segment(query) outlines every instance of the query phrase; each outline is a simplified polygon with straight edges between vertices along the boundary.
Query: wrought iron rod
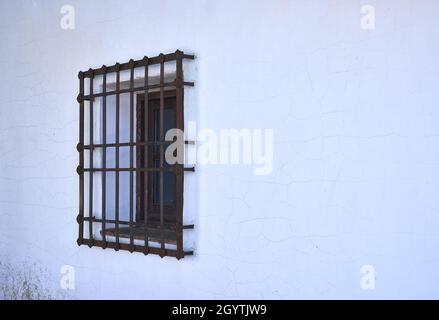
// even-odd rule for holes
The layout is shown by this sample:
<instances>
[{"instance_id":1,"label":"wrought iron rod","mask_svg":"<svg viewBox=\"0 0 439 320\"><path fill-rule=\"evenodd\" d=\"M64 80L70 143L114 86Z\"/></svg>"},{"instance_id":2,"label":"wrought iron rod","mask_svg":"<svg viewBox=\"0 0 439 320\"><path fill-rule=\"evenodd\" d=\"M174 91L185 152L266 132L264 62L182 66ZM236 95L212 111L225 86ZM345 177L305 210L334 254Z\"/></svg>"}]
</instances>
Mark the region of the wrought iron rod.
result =
<instances>
[{"instance_id":1,"label":"wrought iron rod","mask_svg":"<svg viewBox=\"0 0 439 320\"><path fill-rule=\"evenodd\" d=\"M134 222L133 220L132 225L135 226L142 226L142 227L146 225L147 228L154 229L159 229L163 227L163 229L166 230L176 230L176 225L173 223L167 223L163 224L163 226L159 223L148 222L150 223L146 224L143 222ZM93 217L94 218L84 217L84 221L90 221L98 223L102 223L102 219ZM121 220L117 220L117 223L121 225L130 225L130 221ZM193 229L195 225L191 224L189 225L184 225L183 224L182 229ZM115 224L116 220L110 219L105 219L106 223L111 224Z\"/></svg>"},{"instance_id":2,"label":"wrought iron rod","mask_svg":"<svg viewBox=\"0 0 439 320\"><path fill-rule=\"evenodd\" d=\"M130 70L128 69L142 67L146 65L152 65L161 63L162 59L166 62L175 60L177 57L177 53L169 53L171 54L166 54L162 56L161 55L149 58L147 62L143 59L139 60L132 60L129 62L120 64L120 71ZM100 75L104 73L101 67L96 69L91 69L84 72L84 77L91 77L94 75ZM107 67L107 73L116 72L116 63L115 65ZM196 56L188 54L183 54L183 59L194 59ZM131 65L133 61L133 66Z\"/></svg>"},{"instance_id":3,"label":"wrought iron rod","mask_svg":"<svg viewBox=\"0 0 439 320\"><path fill-rule=\"evenodd\" d=\"M176 250L168 249L164 249L152 247L149 248L149 253L154 254L156 254L162 256L177 257L177 252ZM143 253L144 251L144 246L136 245L131 246L130 244L120 243L119 247L121 248L119 249L126 250L132 252L138 252ZM84 239L84 244L91 246L103 247L103 242L99 240L90 241L89 239ZM116 248L116 243L108 242L107 245L108 248ZM186 256L193 255L193 251L184 251L184 256Z\"/></svg>"},{"instance_id":4,"label":"wrought iron rod","mask_svg":"<svg viewBox=\"0 0 439 320\"><path fill-rule=\"evenodd\" d=\"M171 82L165 82L162 84L158 84L146 86L137 87L121 89L120 88L113 91L109 91L105 94L108 96L114 95L119 93L119 94L135 92L147 90L157 89L171 87L175 87L176 85L175 81ZM88 100L103 96L103 94L101 93L95 93L87 95L84 96L84 100ZM194 86L194 82L184 82L185 87L186 86Z\"/></svg>"},{"instance_id":5,"label":"wrought iron rod","mask_svg":"<svg viewBox=\"0 0 439 320\"><path fill-rule=\"evenodd\" d=\"M129 202L130 210L129 214L130 224L130 248L131 252L134 244L133 229L133 209L134 211L133 204L133 182L134 184L133 173L134 169L133 162L134 155L133 154L134 149L133 145L130 145L130 197ZM130 119L130 143L133 144L134 138L134 92L132 91L130 93L130 109L129 113ZM130 70L130 86L132 90L134 84L134 62L132 59L130 62L131 69Z\"/></svg>"},{"instance_id":6,"label":"wrought iron rod","mask_svg":"<svg viewBox=\"0 0 439 320\"><path fill-rule=\"evenodd\" d=\"M129 172L135 169L127 168L84 168L83 171L86 172ZM181 170L178 167L174 166L172 167L162 167L164 168L157 167L139 168L138 170L141 172L161 172L159 171L168 172L177 172ZM192 172L196 171L194 167L186 167L188 168L183 168L183 171Z\"/></svg>"},{"instance_id":7,"label":"wrought iron rod","mask_svg":"<svg viewBox=\"0 0 439 320\"><path fill-rule=\"evenodd\" d=\"M166 140L164 141L145 141L147 142L141 141L130 143L131 142L115 143L109 143L105 145L106 148L117 147L142 146L159 146L160 144L169 145L175 142ZM101 148L105 146L102 144L94 144L92 147L95 148ZM187 141L186 139L185 144L189 144L192 145L196 143L193 141ZM90 145L84 145L84 149L91 149Z\"/></svg>"},{"instance_id":8,"label":"wrought iron rod","mask_svg":"<svg viewBox=\"0 0 439 320\"><path fill-rule=\"evenodd\" d=\"M79 220L78 218L79 230L78 241L76 242L80 245L82 243L84 236L84 225L83 221L84 215L84 192L85 188L84 183L84 175L83 173L79 175ZM81 99L79 105L79 142L80 146L84 146L84 100ZM79 86L80 96L84 96L84 79L83 74L81 71L79 74L80 85ZM79 166L84 169L84 148L78 149L79 153Z\"/></svg>"},{"instance_id":9,"label":"wrought iron rod","mask_svg":"<svg viewBox=\"0 0 439 320\"><path fill-rule=\"evenodd\" d=\"M149 58L145 57L144 84L145 89L144 94L144 106L143 111L144 131L144 135L143 139L144 145L143 151L144 168L148 168L148 136L149 128L148 124L149 118L149 94L148 90L149 72L149 66L148 62ZM143 199L144 221L145 227L148 222L148 185L149 171L143 171L144 178L143 185L143 195L141 198ZM145 228L144 241L144 253L147 254L149 253L149 244L148 233L147 228Z\"/></svg>"},{"instance_id":10,"label":"wrought iron rod","mask_svg":"<svg viewBox=\"0 0 439 320\"><path fill-rule=\"evenodd\" d=\"M183 191L184 177L183 172L179 171L177 172L176 195L176 227L177 257L178 259L183 258L183 234L182 230L183 208ZM176 84L177 82L176 91L176 127L184 132L184 117L183 92L184 88L181 84L183 81L182 65L183 53L179 51L177 51L178 56L176 60ZM183 168L183 163L178 163L174 165ZM184 155L177 155L179 159L184 159Z\"/></svg>"},{"instance_id":11,"label":"wrought iron rod","mask_svg":"<svg viewBox=\"0 0 439 320\"><path fill-rule=\"evenodd\" d=\"M164 133L164 89L162 85L160 88L160 100L159 119L159 123L160 141L164 141L165 134ZM159 173L160 180L159 181L159 188L160 200L159 204L160 216L160 223L162 227L164 223L164 177L163 170L160 170ZM164 63L165 59L163 54L160 54L162 59L160 65L160 84L164 84ZM164 167L164 147L162 143L160 146L160 168L163 169ZM165 248L163 231L161 231L161 248L163 252Z\"/></svg>"},{"instance_id":12,"label":"wrought iron rod","mask_svg":"<svg viewBox=\"0 0 439 320\"><path fill-rule=\"evenodd\" d=\"M93 149L91 149L89 153L90 166L89 181L89 218L93 217L93 160ZM89 135L90 139L90 143L88 143L92 146L94 142L93 135L93 114L94 112L93 107L93 103L92 99L89 103L90 116L89 117L90 132ZM93 223L89 221L89 238L93 243ZM93 93L93 85L94 79L92 75L90 77L90 93Z\"/></svg>"},{"instance_id":13,"label":"wrought iron rod","mask_svg":"<svg viewBox=\"0 0 439 320\"><path fill-rule=\"evenodd\" d=\"M141 162L141 155L140 151L138 147L136 147L135 158L136 163L135 170L136 176L135 174L136 184L135 192L136 206L136 221L138 220L140 215L141 209L141 196L139 192L141 183L140 169L142 165ZM142 127L140 115L141 111L141 100L137 99L136 102L136 122L135 120L136 128L136 143L140 139Z\"/></svg>"},{"instance_id":14,"label":"wrought iron rod","mask_svg":"<svg viewBox=\"0 0 439 320\"><path fill-rule=\"evenodd\" d=\"M115 218L116 238L116 242L117 246L115 247L118 251L120 245L119 240L119 182L119 170L116 170L115 173ZM117 93L116 98L116 133L115 131L116 150L115 157L116 155L115 163L116 169L120 168L119 167L119 141L120 131L119 133L120 127L120 95L121 94ZM119 68L117 68L116 75L116 89L119 90L120 82L120 73Z\"/></svg>"},{"instance_id":15,"label":"wrought iron rod","mask_svg":"<svg viewBox=\"0 0 439 320\"><path fill-rule=\"evenodd\" d=\"M101 180L102 182L102 230L105 231L106 227L106 222L105 224L106 216L106 176L107 174L105 170L106 168L106 120L107 116L106 103L106 73L104 73L103 76L102 93L103 91L102 104L102 146L103 144L102 151L102 168L103 168ZM102 232L102 240L105 246L106 242L106 237L105 232Z\"/></svg>"}]
</instances>

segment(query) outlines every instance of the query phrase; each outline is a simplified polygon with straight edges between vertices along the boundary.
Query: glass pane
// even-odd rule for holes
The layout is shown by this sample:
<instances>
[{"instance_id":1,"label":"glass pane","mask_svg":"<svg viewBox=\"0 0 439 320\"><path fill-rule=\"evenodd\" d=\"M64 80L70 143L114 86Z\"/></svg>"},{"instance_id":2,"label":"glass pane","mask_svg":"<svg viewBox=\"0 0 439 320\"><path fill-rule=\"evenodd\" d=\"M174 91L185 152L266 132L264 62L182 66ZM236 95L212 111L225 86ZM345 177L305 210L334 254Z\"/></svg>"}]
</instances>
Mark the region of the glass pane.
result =
<instances>
[{"instance_id":1,"label":"glass pane","mask_svg":"<svg viewBox=\"0 0 439 320\"><path fill-rule=\"evenodd\" d=\"M174 199L175 181L173 172L163 172L164 186L164 205L171 205L174 203ZM154 172L153 189L153 200L154 204L160 204L160 172ZM154 167L160 167L160 163L157 159L154 163ZM165 163L164 167L169 167L169 165Z\"/></svg>"},{"instance_id":2,"label":"glass pane","mask_svg":"<svg viewBox=\"0 0 439 320\"><path fill-rule=\"evenodd\" d=\"M164 133L166 136L166 132L171 129L174 128L174 109L172 108L165 108L164 111ZM154 140L156 141L160 141L160 112L158 109L154 111Z\"/></svg>"},{"instance_id":3,"label":"glass pane","mask_svg":"<svg viewBox=\"0 0 439 320\"><path fill-rule=\"evenodd\" d=\"M164 188L163 201L164 205L174 205L175 183L175 177L173 172L163 172L163 178ZM169 105L165 105L164 112L164 135L166 135L166 131L174 128L175 114L175 109ZM160 109L156 107L153 111L153 138L155 142L160 142ZM153 188L152 192L153 196L153 204L160 204L160 172L153 172ZM160 146L158 145L153 147L154 149L153 153L154 155L153 165L156 169L160 167ZM167 168L172 167L164 161L164 167ZM169 103L173 101L165 100L165 103Z\"/></svg>"}]
</instances>

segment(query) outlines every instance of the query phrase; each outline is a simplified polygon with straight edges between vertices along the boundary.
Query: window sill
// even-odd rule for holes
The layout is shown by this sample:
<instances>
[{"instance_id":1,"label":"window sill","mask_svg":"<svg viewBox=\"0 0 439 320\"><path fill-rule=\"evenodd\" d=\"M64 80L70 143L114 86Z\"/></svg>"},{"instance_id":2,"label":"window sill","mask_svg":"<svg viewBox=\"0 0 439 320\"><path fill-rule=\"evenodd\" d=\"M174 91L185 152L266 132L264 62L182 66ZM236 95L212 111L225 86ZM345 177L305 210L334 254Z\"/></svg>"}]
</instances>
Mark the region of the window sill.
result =
<instances>
[{"instance_id":1,"label":"window sill","mask_svg":"<svg viewBox=\"0 0 439 320\"><path fill-rule=\"evenodd\" d=\"M120 238L130 238L130 227L119 227L119 231L115 228L109 228L104 231L104 233L101 229L101 235L105 234L107 236L111 236L116 237L118 234ZM162 233L160 229L148 227L148 240L151 242L155 242L162 243ZM176 232L168 229L163 229L163 242L165 243L172 244L176 245ZM145 240L145 228L142 226L137 226L132 228L133 238L137 240Z\"/></svg>"}]
</instances>

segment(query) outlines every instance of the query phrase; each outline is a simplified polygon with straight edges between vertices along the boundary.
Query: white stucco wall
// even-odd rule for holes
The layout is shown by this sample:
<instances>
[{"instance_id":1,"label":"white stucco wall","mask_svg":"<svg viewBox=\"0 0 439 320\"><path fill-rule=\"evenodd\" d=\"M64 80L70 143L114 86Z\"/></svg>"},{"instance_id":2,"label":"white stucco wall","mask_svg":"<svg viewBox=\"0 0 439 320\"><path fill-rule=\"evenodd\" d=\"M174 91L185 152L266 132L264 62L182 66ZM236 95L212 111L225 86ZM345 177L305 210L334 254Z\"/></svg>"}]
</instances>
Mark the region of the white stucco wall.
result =
<instances>
[{"instance_id":1,"label":"white stucco wall","mask_svg":"<svg viewBox=\"0 0 439 320\"><path fill-rule=\"evenodd\" d=\"M60 268L68 264L75 268L76 288L63 294L73 298L439 298L439 222L437 194L439 187L439 112L437 94L439 70L439 0L360 1L353 0L277 1L14 1L0 0L0 259L14 270L26 269L52 291L59 290ZM78 178L76 173L78 132L78 71L177 49L197 54L189 77L196 82L190 103L186 103L187 119L196 119L200 128L272 128L274 132L274 169L271 175L255 176L249 166L198 166L192 177L193 189L185 191L185 211L196 224L193 235L195 255L182 260L77 246ZM369 3L376 8L376 29L362 31L360 7ZM66 4L73 5L76 11L76 30L62 30L60 8ZM362 265L373 265L376 273L375 290L361 290Z\"/></svg>"}]
</instances>

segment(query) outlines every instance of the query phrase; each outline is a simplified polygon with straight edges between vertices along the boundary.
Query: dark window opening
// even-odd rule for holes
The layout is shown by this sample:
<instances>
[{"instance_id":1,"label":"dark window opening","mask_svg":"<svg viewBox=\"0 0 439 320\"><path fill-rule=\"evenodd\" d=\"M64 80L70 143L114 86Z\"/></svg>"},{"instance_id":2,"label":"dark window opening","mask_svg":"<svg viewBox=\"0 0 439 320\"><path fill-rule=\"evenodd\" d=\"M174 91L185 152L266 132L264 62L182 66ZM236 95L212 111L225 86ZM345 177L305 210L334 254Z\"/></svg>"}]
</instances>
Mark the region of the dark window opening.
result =
<instances>
[{"instance_id":1,"label":"dark window opening","mask_svg":"<svg viewBox=\"0 0 439 320\"><path fill-rule=\"evenodd\" d=\"M145 104L144 95L138 95L137 102L137 126L138 124L137 139L138 143L146 140L154 143L151 147L137 148L137 154L140 167L144 167L160 168L160 98L153 94L149 99L148 104L148 117L144 116ZM147 212L147 221L154 223L160 223L160 183L161 177L160 172L156 171L148 175L150 179L146 179L145 175L141 175L139 181L137 188L137 198L139 202L139 211L137 217L137 221L145 221L145 216L141 213ZM177 177L174 171L165 171L163 174L163 191L164 221L165 225L176 223L176 199L178 196L176 192ZM176 127L176 102L175 91L168 91L164 100L164 133L171 129ZM164 167L170 170L171 166L164 160ZM144 183L148 183L147 187ZM146 131L148 131L145 137Z\"/></svg>"}]
</instances>

